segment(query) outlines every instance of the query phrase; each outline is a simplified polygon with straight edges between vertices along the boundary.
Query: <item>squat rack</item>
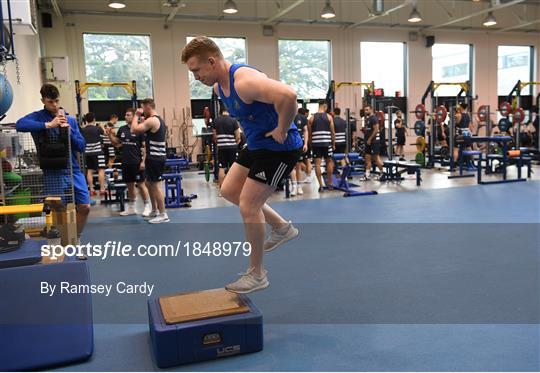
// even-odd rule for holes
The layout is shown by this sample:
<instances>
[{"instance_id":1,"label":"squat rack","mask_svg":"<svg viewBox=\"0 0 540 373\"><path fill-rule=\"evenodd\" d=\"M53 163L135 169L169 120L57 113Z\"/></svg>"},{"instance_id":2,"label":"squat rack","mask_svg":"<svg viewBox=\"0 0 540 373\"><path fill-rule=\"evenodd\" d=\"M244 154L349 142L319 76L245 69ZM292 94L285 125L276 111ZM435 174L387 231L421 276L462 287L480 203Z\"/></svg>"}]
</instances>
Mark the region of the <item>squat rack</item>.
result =
<instances>
[{"instance_id":1,"label":"squat rack","mask_svg":"<svg viewBox=\"0 0 540 373\"><path fill-rule=\"evenodd\" d=\"M511 103L514 109L518 108L522 108L521 103L521 91L528 86L540 86L540 82L523 82L519 79L510 92L507 97L507 101ZM516 144L515 148L519 150L520 144L520 125L517 125L516 132L515 144ZM540 88L536 98L536 107L539 108L540 106ZM540 151L540 141L537 141L537 150ZM536 133L537 138L540 134ZM530 114L530 118L532 117Z\"/></svg>"},{"instance_id":2,"label":"squat rack","mask_svg":"<svg viewBox=\"0 0 540 373\"><path fill-rule=\"evenodd\" d=\"M352 87L365 87L367 90L367 94L365 98L367 102L368 100L374 111L375 109L375 82L336 82L332 80L329 86L325 100L327 104L329 112L333 112L335 107L335 97L336 93L340 88L345 86ZM347 121L346 136L346 152L348 153L351 149L351 143L350 116L350 112L347 108L346 112L347 114L346 123Z\"/></svg>"},{"instance_id":3,"label":"squat rack","mask_svg":"<svg viewBox=\"0 0 540 373\"><path fill-rule=\"evenodd\" d=\"M83 123L82 122L82 117L81 108L82 96L89 88L94 87L119 87L125 89L131 96L132 106L135 110L137 107L137 92L136 83L135 79L130 82L81 82L76 79L75 84L77 107L77 119L79 124Z\"/></svg>"},{"instance_id":4,"label":"squat rack","mask_svg":"<svg viewBox=\"0 0 540 373\"><path fill-rule=\"evenodd\" d=\"M369 100L372 107L375 108L375 85L374 81L370 82L336 82L332 79L325 99L327 103L328 110L333 111L335 104L335 94L342 86L363 87L367 88L366 100Z\"/></svg>"},{"instance_id":5,"label":"squat rack","mask_svg":"<svg viewBox=\"0 0 540 373\"><path fill-rule=\"evenodd\" d=\"M459 86L461 89L456 96L456 107L459 103L459 98L465 96L465 101L470 109L472 110L472 104L473 100L472 95L472 87L470 81L460 82L435 82L432 80L427 87L425 92L422 97L421 102L424 106L428 95L430 96L432 104L432 111L435 111L435 91L441 86Z\"/></svg>"}]
</instances>

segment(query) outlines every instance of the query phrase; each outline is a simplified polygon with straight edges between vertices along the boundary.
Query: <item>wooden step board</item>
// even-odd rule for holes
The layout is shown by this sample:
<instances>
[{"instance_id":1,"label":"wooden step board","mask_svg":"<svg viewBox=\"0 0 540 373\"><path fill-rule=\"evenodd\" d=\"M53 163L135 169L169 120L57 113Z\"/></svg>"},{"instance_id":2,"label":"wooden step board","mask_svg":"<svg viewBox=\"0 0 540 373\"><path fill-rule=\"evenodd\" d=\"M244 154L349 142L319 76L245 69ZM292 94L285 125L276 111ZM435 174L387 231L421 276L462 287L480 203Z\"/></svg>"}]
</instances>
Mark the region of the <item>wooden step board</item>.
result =
<instances>
[{"instance_id":1,"label":"wooden step board","mask_svg":"<svg viewBox=\"0 0 540 373\"><path fill-rule=\"evenodd\" d=\"M221 288L222 289L215 289L160 297L159 301L164 319L167 324L175 324L185 322L249 312L249 309L238 295Z\"/></svg>"}]
</instances>

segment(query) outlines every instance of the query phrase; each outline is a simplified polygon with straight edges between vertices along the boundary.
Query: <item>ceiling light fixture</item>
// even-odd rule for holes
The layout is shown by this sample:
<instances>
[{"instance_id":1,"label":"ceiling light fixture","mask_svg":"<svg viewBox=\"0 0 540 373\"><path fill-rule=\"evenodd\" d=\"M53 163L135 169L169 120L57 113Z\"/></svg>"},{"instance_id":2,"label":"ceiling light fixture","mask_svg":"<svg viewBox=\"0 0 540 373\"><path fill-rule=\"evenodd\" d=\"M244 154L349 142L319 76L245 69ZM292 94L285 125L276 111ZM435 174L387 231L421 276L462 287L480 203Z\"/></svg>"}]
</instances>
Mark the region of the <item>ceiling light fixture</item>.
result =
<instances>
[{"instance_id":1,"label":"ceiling light fixture","mask_svg":"<svg viewBox=\"0 0 540 373\"><path fill-rule=\"evenodd\" d=\"M413 7L408 19L408 22L415 23L422 21L422 18L416 7Z\"/></svg>"},{"instance_id":2,"label":"ceiling light fixture","mask_svg":"<svg viewBox=\"0 0 540 373\"><path fill-rule=\"evenodd\" d=\"M495 17L492 12L489 12L483 23L484 26L488 27L493 26L497 24L497 21Z\"/></svg>"},{"instance_id":3,"label":"ceiling light fixture","mask_svg":"<svg viewBox=\"0 0 540 373\"><path fill-rule=\"evenodd\" d=\"M321 16L322 18L327 19L334 18L336 15L334 10L329 1L330 0L326 1L326 4L322 11Z\"/></svg>"},{"instance_id":4,"label":"ceiling light fixture","mask_svg":"<svg viewBox=\"0 0 540 373\"><path fill-rule=\"evenodd\" d=\"M121 9L126 7L126 5L124 1L118 0L110 0L108 6L114 9Z\"/></svg>"},{"instance_id":5,"label":"ceiling light fixture","mask_svg":"<svg viewBox=\"0 0 540 373\"><path fill-rule=\"evenodd\" d=\"M234 0L227 0L224 6L223 12L229 14L234 14L238 12L238 9L236 3L235 4Z\"/></svg>"}]
</instances>

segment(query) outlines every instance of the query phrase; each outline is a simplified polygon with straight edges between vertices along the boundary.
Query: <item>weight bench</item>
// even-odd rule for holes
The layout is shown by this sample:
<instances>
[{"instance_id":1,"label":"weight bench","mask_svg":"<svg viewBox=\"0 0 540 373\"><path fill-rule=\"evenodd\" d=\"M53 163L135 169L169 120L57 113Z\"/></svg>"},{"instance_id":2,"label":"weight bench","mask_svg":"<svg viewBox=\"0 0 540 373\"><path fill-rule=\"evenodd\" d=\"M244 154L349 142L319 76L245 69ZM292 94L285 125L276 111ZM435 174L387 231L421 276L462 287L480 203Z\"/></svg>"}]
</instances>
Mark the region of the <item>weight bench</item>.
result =
<instances>
[{"instance_id":1,"label":"weight bench","mask_svg":"<svg viewBox=\"0 0 540 373\"><path fill-rule=\"evenodd\" d=\"M479 156L481 153L481 151L475 150L464 150L466 151L461 151L461 155L459 165L459 174L457 175L450 175L449 174L448 179L458 178L473 177L476 175L474 173L466 174L463 173L464 159L465 156L472 157ZM481 163L479 160L478 167L481 168Z\"/></svg>"},{"instance_id":2,"label":"weight bench","mask_svg":"<svg viewBox=\"0 0 540 373\"><path fill-rule=\"evenodd\" d=\"M197 195L190 195L188 196L184 195L181 183L182 178L180 172L174 173L167 173L163 174L163 178L165 186L165 205L167 208L186 207L191 207L190 203L193 198L197 198Z\"/></svg>"},{"instance_id":3,"label":"weight bench","mask_svg":"<svg viewBox=\"0 0 540 373\"><path fill-rule=\"evenodd\" d=\"M387 180L395 181L399 181L404 180L403 173L412 174L416 174L416 185L420 187L421 181L421 165L414 163L403 162L397 161L390 161L388 160L383 162L383 166L385 169L384 175Z\"/></svg>"},{"instance_id":4,"label":"weight bench","mask_svg":"<svg viewBox=\"0 0 540 373\"><path fill-rule=\"evenodd\" d=\"M493 160L498 160L502 164L497 167L502 167L503 180L487 181L482 181L482 169L481 165L483 161L483 156L480 152L479 159L479 166L477 169L477 180L478 184L491 184L511 182L515 182L526 181L526 178L522 178L522 171L521 169L523 165L527 165L527 177L531 177L532 170L531 169L531 157L525 156L520 152L519 156L515 157L506 156L506 164L504 155L496 154L488 154L486 161L486 173L488 173L488 170L492 173ZM507 178L506 167L510 164L514 164L517 166L518 178L509 180Z\"/></svg>"},{"instance_id":5,"label":"weight bench","mask_svg":"<svg viewBox=\"0 0 540 373\"><path fill-rule=\"evenodd\" d=\"M527 155L523 155L523 153L521 153L520 157L507 157L508 165L516 165L518 168L518 173L522 166L527 166L527 178L530 178L532 174L532 157ZM488 159L492 161L495 160L502 162L504 156L497 154L489 154Z\"/></svg>"},{"instance_id":6,"label":"weight bench","mask_svg":"<svg viewBox=\"0 0 540 373\"><path fill-rule=\"evenodd\" d=\"M125 192L127 188L127 184L120 182L107 182L107 194L105 195L105 199L100 203L105 204L119 203L120 207L120 211L124 211L125 207ZM113 196L113 191L114 193L114 199Z\"/></svg>"},{"instance_id":7,"label":"weight bench","mask_svg":"<svg viewBox=\"0 0 540 373\"><path fill-rule=\"evenodd\" d=\"M363 158L357 153L351 153L347 154L341 153L334 153L333 156L334 161L339 161L343 159L347 159L347 164L341 168L342 173L339 180L334 180L333 188L345 192L344 197L374 195L378 193L374 191L361 192L353 190L352 187L356 187L357 185L348 182L348 179L352 177L355 174L365 174L361 167L350 163L353 162L363 162Z\"/></svg>"}]
</instances>

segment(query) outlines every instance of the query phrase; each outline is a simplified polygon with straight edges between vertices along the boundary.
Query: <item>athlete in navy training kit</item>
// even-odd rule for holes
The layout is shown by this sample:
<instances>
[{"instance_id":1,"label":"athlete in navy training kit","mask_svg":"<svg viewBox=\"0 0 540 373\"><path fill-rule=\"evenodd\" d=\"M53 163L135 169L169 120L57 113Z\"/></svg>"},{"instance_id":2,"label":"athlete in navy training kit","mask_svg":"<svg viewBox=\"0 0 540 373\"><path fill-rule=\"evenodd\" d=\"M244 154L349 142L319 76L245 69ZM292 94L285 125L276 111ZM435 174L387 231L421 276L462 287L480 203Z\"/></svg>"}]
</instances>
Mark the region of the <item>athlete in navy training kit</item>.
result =
<instances>
[{"instance_id":1,"label":"athlete in navy training kit","mask_svg":"<svg viewBox=\"0 0 540 373\"><path fill-rule=\"evenodd\" d=\"M239 206L245 229L246 239L251 245L250 263L247 271L236 281L226 286L227 290L239 293L247 293L268 287L267 271L263 268L263 253L274 249L279 245L297 236L299 231L267 205L266 201L286 175L290 174L300 156L302 142L297 129L293 122L297 109L296 93L288 86L278 81L273 80L254 68L243 64L232 64L225 60L219 48L209 37L196 37L189 42L182 51L182 61L194 75L195 79L208 86L212 85L232 116L239 120L247 139L247 149L241 152L225 178L221 190L223 197ZM265 222L272 226L272 231L269 238L265 241Z\"/></svg>"},{"instance_id":2,"label":"athlete in navy training kit","mask_svg":"<svg viewBox=\"0 0 540 373\"><path fill-rule=\"evenodd\" d=\"M166 133L166 126L164 120L157 115L155 108L155 103L153 99L147 98L141 101L141 108L137 110L133 119L130 130L135 134L146 134L146 139L145 143L146 149L145 169L146 173L146 182L152 206L152 211L147 218L149 223L154 224L169 222L169 218L165 210L164 197L161 183L166 161L166 145L165 141ZM141 118L141 122L139 124L139 118Z\"/></svg>"},{"instance_id":3,"label":"athlete in navy training kit","mask_svg":"<svg viewBox=\"0 0 540 373\"><path fill-rule=\"evenodd\" d=\"M219 186L221 187L226 174L236 160L237 156L238 145L240 142L240 131L238 123L226 110L222 110L222 114L215 118L213 125L213 141L217 144L218 152L218 156L219 176L218 174Z\"/></svg>"},{"instance_id":4,"label":"athlete in navy training kit","mask_svg":"<svg viewBox=\"0 0 540 373\"><path fill-rule=\"evenodd\" d=\"M135 207L136 195L136 189L138 189L144 204L144 208L141 214L144 217L148 217L152 211L145 182L146 177L145 172L145 150L144 146L145 138L144 134L136 134L132 133L130 128L136 111L132 108L127 108L125 115L126 125L119 128L116 134L109 128L106 132L113 145L121 149L122 163L122 180L127 183L129 201L126 210L120 213L121 216L127 216L137 214Z\"/></svg>"},{"instance_id":5,"label":"athlete in navy training kit","mask_svg":"<svg viewBox=\"0 0 540 373\"><path fill-rule=\"evenodd\" d=\"M103 141L104 131L95 121L95 116L91 111L84 116L84 119L86 125L80 130L86 142L85 157L87 172L87 182L92 196L96 195L94 188L93 176L94 171L98 172L98 180L100 188L100 195L106 195L105 184L105 175L106 161L103 146Z\"/></svg>"}]
</instances>

